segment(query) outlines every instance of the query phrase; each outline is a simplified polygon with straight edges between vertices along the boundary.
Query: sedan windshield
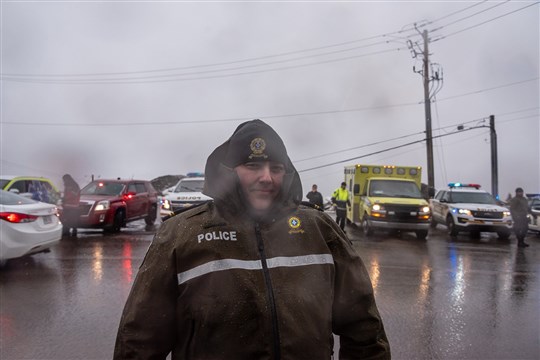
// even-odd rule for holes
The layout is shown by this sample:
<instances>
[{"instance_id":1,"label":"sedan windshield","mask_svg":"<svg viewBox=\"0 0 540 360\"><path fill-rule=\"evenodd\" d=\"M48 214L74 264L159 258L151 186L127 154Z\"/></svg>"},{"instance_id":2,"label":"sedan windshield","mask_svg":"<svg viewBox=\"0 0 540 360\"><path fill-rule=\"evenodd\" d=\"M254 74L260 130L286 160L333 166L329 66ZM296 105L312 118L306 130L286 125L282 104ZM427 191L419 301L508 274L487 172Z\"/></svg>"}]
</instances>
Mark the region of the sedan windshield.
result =
<instances>
[{"instance_id":1,"label":"sedan windshield","mask_svg":"<svg viewBox=\"0 0 540 360\"><path fill-rule=\"evenodd\" d=\"M85 187L81 191L81 195L106 195L111 196L120 195L124 189L126 185L124 183L96 181L91 183Z\"/></svg>"}]
</instances>

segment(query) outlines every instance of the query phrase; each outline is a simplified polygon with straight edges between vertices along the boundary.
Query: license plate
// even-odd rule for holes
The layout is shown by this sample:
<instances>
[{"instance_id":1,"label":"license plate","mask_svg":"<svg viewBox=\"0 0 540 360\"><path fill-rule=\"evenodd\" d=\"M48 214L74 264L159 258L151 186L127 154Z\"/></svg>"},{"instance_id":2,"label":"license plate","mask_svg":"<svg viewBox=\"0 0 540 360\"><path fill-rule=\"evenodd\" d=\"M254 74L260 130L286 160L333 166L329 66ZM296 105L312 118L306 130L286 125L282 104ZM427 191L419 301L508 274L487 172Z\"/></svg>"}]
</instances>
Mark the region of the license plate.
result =
<instances>
[{"instance_id":1,"label":"license plate","mask_svg":"<svg viewBox=\"0 0 540 360\"><path fill-rule=\"evenodd\" d=\"M50 215L46 216L44 216L43 219L44 224L48 224L52 223L52 216Z\"/></svg>"}]
</instances>

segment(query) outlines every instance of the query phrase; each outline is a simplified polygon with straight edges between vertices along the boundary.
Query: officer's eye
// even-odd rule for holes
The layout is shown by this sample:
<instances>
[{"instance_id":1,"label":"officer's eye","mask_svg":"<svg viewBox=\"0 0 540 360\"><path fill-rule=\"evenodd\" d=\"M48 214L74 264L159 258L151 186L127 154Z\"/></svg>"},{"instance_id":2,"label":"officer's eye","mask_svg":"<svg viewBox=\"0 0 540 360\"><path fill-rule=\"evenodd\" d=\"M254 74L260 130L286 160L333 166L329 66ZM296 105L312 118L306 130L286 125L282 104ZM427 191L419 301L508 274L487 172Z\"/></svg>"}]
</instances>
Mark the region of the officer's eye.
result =
<instances>
[{"instance_id":1,"label":"officer's eye","mask_svg":"<svg viewBox=\"0 0 540 360\"><path fill-rule=\"evenodd\" d=\"M245 167L250 170L257 170L261 168L262 167L261 163L255 162L249 162L244 164Z\"/></svg>"},{"instance_id":2,"label":"officer's eye","mask_svg":"<svg viewBox=\"0 0 540 360\"><path fill-rule=\"evenodd\" d=\"M285 172L285 167L283 165L279 164L274 164L276 165L271 165L270 170L271 168L271 172L276 173L281 173Z\"/></svg>"}]
</instances>

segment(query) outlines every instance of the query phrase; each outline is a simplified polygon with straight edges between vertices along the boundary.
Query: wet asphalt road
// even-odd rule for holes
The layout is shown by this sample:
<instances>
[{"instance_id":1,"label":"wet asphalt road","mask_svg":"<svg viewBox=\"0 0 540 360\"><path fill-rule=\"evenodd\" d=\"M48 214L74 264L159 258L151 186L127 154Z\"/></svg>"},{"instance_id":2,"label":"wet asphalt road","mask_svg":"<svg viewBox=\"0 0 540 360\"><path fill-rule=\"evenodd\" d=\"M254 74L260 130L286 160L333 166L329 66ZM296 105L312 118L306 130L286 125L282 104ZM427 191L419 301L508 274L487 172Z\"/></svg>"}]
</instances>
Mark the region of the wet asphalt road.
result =
<instances>
[{"instance_id":1,"label":"wet asphalt road","mask_svg":"<svg viewBox=\"0 0 540 360\"><path fill-rule=\"evenodd\" d=\"M530 234L527 240L532 246L518 250L515 239L500 242L494 234L483 234L478 240L462 234L456 239L448 238L442 226L431 232L426 241L419 241L411 234L378 234L366 240L357 229L348 227L347 232L364 261L372 279L378 304L390 341L394 359L540 359L540 237ZM140 264L153 236L153 232L145 232L143 223L135 223L117 235L105 235L99 231L80 231L76 238L65 238L49 252L11 261L0 273L0 359L110 359L122 308Z\"/></svg>"}]
</instances>

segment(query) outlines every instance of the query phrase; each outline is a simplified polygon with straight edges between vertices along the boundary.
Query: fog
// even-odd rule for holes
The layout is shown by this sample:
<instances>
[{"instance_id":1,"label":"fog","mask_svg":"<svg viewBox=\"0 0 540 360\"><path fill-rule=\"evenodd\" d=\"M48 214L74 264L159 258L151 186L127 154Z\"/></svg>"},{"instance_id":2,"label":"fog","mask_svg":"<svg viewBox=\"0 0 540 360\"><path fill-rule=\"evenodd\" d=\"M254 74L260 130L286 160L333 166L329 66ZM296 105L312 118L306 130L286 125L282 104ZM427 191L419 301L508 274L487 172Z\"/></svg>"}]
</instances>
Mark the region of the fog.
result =
<instances>
[{"instance_id":1,"label":"fog","mask_svg":"<svg viewBox=\"0 0 540 360\"><path fill-rule=\"evenodd\" d=\"M435 187L444 188L449 181L478 182L491 192L491 171L489 115L495 115L500 193L502 198L519 186L532 193L540 193L539 36L539 6L537 2L243 2L42 2L1 2L1 174L46 176L62 187L61 176L69 172L83 186L93 177L153 179L158 176L204 170L206 158L243 121L259 118L270 124L282 136L303 183L305 194L315 182L325 198L343 181L343 166L357 163L423 166L423 182L427 182L424 92L422 74L423 30L428 30L429 59L440 80L431 82Z\"/></svg>"}]
</instances>

